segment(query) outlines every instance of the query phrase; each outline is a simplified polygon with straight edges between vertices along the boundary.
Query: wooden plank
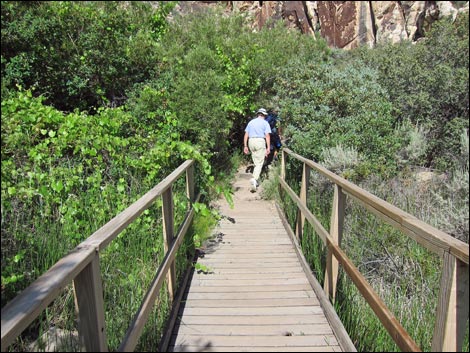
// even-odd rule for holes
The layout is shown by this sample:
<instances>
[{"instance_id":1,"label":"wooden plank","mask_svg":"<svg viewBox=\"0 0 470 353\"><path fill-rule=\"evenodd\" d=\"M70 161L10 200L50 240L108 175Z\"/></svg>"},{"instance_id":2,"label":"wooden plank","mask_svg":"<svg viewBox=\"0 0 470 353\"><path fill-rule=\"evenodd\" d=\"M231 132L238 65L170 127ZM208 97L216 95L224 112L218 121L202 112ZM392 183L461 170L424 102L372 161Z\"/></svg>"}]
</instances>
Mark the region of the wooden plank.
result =
<instances>
[{"instance_id":1,"label":"wooden plank","mask_svg":"<svg viewBox=\"0 0 470 353\"><path fill-rule=\"evenodd\" d=\"M329 323L321 312L320 314L304 315L292 315L288 314L278 315L261 315L245 316L223 315L212 316L206 315L187 315L185 314L178 319L181 324L192 325L272 325L281 323L288 325L297 325L310 324Z\"/></svg>"},{"instance_id":2,"label":"wooden plank","mask_svg":"<svg viewBox=\"0 0 470 353\"><path fill-rule=\"evenodd\" d=\"M282 266L297 265L298 267L298 263L294 258L288 257L290 258L267 258L247 258L235 260L228 260L224 263L221 259L213 259L215 258L207 259L199 259L198 262L204 265L222 268L239 268L272 267L278 267L281 262Z\"/></svg>"},{"instance_id":3,"label":"wooden plank","mask_svg":"<svg viewBox=\"0 0 470 353\"><path fill-rule=\"evenodd\" d=\"M201 346L216 346L221 347L225 346L252 347L266 346L283 347L287 346L292 347L302 346L321 347L325 347L333 345L338 345L337 341L334 335L329 335L287 336L227 336L207 335L203 336L197 335L189 335L178 335L175 339L174 345Z\"/></svg>"},{"instance_id":4,"label":"wooden plank","mask_svg":"<svg viewBox=\"0 0 470 353\"><path fill-rule=\"evenodd\" d=\"M229 292L235 293L256 292L264 292L287 291L300 291L311 290L310 284L286 284L284 285L272 285L250 286L239 286L235 287L233 286L190 286L189 292L207 293L208 292L218 293Z\"/></svg>"},{"instance_id":5,"label":"wooden plank","mask_svg":"<svg viewBox=\"0 0 470 353\"><path fill-rule=\"evenodd\" d=\"M249 254L241 253L234 257L237 261L249 260L254 258L256 255L256 259L258 260L262 258L272 259L274 258L276 259L291 258L290 254L288 253L282 253L275 252L277 253L265 253ZM215 253L217 252L213 253L205 254L204 258L208 260L212 259L216 260L217 259L222 260L228 258L222 254ZM293 251L292 254L294 253Z\"/></svg>"},{"instance_id":6,"label":"wooden plank","mask_svg":"<svg viewBox=\"0 0 470 353\"><path fill-rule=\"evenodd\" d=\"M254 255L259 255L259 256L271 253L272 254L278 253L285 254L295 253L295 250L290 246L280 245L268 246L260 248L252 248L241 246L227 246L223 245L219 248L214 248L205 250L204 253L206 256L213 255L227 256L232 255L236 256L245 255L253 256Z\"/></svg>"},{"instance_id":7,"label":"wooden plank","mask_svg":"<svg viewBox=\"0 0 470 353\"><path fill-rule=\"evenodd\" d=\"M206 293L194 292L186 292L186 300L201 300L199 299L208 300L236 300L241 298L246 299L277 299L300 298L316 298L315 294L312 289L311 291L304 290L299 291L276 291L270 292L266 291L256 292L210 292Z\"/></svg>"},{"instance_id":8,"label":"wooden plank","mask_svg":"<svg viewBox=\"0 0 470 353\"><path fill-rule=\"evenodd\" d=\"M260 335L264 336L311 335L319 335L332 334L332 330L328 323L310 324L295 325L289 324L283 324L282 322L278 324L264 325L194 325L180 324L175 327L175 332L194 335L206 335L208 331L213 335L231 335L235 336L242 335Z\"/></svg>"},{"instance_id":9,"label":"wooden plank","mask_svg":"<svg viewBox=\"0 0 470 353\"><path fill-rule=\"evenodd\" d=\"M224 308L184 308L184 316L195 315L193 316L204 315L224 316L231 315L235 316L280 315L298 315L300 316L307 315L323 314L321 307L318 305L312 305L299 307L294 306L286 307L268 307L270 308L262 307L240 307L234 308L230 307Z\"/></svg>"},{"instance_id":10,"label":"wooden plank","mask_svg":"<svg viewBox=\"0 0 470 353\"><path fill-rule=\"evenodd\" d=\"M308 347L308 351L314 351L315 344L311 337L322 337L323 352L332 349L341 350L300 264L296 252L272 203L257 201L250 203L252 207L246 208L234 198L236 211L225 208L222 213L231 218L233 222L226 219L215 229L213 241L205 244L205 251L197 262L208 267L208 273L194 273L191 284L185 296L184 308L179 313L181 322L177 336L175 331L174 342L170 342L169 349L179 349L203 351L207 349L213 350L228 347L235 351L251 350L255 347L269 347L283 350L288 342L275 342L279 339L291 338L289 342L302 348L294 349L299 352ZM271 209L273 213L265 216L270 218L270 222L259 221L259 209ZM199 341L209 339L199 345L190 342L195 335L190 334L192 329L201 330L197 333ZM282 327L309 324L303 332L300 327L293 327L291 332L282 332ZM267 245L278 242L286 245ZM317 329L315 332L312 325L316 325ZM325 344L324 336L329 338ZM292 340L293 334L297 340Z\"/></svg>"},{"instance_id":11,"label":"wooden plank","mask_svg":"<svg viewBox=\"0 0 470 353\"><path fill-rule=\"evenodd\" d=\"M306 306L319 305L317 298L303 298L271 299L267 298L255 299L249 299L239 298L237 299L210 299L206 300L202 299L196 300L185 300L185 308L207 308L230 307L234 308L241 307L269 307L292 306Z\"/></svg>"},{"instance_id":12,"label":"wooden plank","mask_svg":"<svg viewBox=\"0 0 470 353\"><path fill-rule=\"evenodd\" d=\"M210 273L219 274L226 274L228 275L233 274L233 275L237 274L241 275L246 274L267 274L284 273L289 274L298 273L303 274L303 270L293 263L291 263L290 266L276 267L262 267L250 268L252 267L246 268L212 268Z\"/></svg>"},{"instance_id":13,"label":"wooden plank","mask_svg":"<svg viewBox=\"0 0 470 353\"><path fill-rule=\"evenodd\" d=\"M211 273L206 274L202 273L193 275L193 280L221 281L228 280L263 280L268 278L271 279L284 279L301 278L305 278L305 274L301 272L284 272L286 271L278 273L271 273L268 275L265 273L253 273L233 274L229 274L221 273L223 274Z\"/></svg>"},{"instance_id":14,"label":"wooden plank","mask_svg":"<svg viewBox=\"0 0 470 353\"><path fill-rule=\"evenodd\" d=\"M285 234L281 234L277 235L273 234L259 235L261 234L243 236L239 234L229 235L231 234L226 234L204 244L204 247L208 247L212 245L234 244L248 244L269 246L278 245L290 245L286 241Z\"/></svg>"},{"instance_id":15,"label":"wooden plank","mask_svg":"<svg viewBox=\"0 0 470 353\"><path fill-rule=\"evenodd\" d=\"M264 346L250 347L229 346L217 347L203 347L197 346L179 345L177 346L169 346L169 351L172 352L235 352L239 351L248 352L312 352L341 352L341 349L337 346L331 346L313 347L309 346L283 347Z\"/></svg>"},{"instance_id":16,"label":"wooden plank","mask_svg":"<svg viewBox=\"0 0 470 353\"><path fill-rule=\"evenodd\" d=\"M246 279L230 280L208 281L200 280L196 279L192 281L191 286L197 286L215 287L219 286L224 287L236 286L234 287L243 286L252 286L279 285L287 285L304 284L308 284L307 278L288 278L274 279L252 280Z\"/></svg>"},{"instance_id":17,"label":"wooden plank","mask_svg":"<svg viewBox=\"0 0 470 353\"><path fill-rule=\"evenodd\" d=\"M304 256L299 244L296 241L295 235L288 222L281 208L276 204L278 212L287 232L295 247L300 263L306 274L307 278L319 301L323 309L324 314L331 326L337 338L342 350L349 352L356 352L356 349L336 312L322 288L320 284L311 271L308 263Z\"/></svg>"}]
</instances>

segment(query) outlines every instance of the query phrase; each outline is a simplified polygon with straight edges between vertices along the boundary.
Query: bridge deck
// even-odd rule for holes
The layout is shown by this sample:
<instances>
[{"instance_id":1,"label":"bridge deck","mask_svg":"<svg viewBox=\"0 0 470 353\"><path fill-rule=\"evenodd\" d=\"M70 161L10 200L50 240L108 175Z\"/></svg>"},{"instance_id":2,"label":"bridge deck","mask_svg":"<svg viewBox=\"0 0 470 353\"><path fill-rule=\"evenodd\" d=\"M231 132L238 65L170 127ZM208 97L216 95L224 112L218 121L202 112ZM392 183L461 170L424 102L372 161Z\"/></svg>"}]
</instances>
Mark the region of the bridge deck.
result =
<instances>
[{"instance_id":1,"label":"bridge deck","mask_svg":"<svg viewBox=\"0 0 470 353\"><path fill-rule=\"evenodd\" d=\"M234 184L234 209L221 200L219 207L224 218L214 232L214 237L206 246L204 256L198 259L198 263L207 268L206 273L195 271L183 301L168 349L172 351L262 351L341 351L340 345L304 272L294 247L273 203L260 198L259 193L249 193L249 179L251 175L240 169Z\"/></svg>"}]
</instances>

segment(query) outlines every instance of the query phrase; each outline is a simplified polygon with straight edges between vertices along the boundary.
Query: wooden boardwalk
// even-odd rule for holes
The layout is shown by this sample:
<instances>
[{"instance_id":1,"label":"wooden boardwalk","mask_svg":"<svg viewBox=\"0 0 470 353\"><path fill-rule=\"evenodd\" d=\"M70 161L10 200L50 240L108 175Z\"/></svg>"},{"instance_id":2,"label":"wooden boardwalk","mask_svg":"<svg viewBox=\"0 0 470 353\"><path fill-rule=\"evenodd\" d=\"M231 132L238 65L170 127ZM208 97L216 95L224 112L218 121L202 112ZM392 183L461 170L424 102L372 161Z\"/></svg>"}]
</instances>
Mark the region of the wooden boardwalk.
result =
<instances>
[{"instance_id":1,"label":"wooden boardwalk","mask_svg":"<svg viewBox=\"0 0 470 353\"><path fill-rule=\"evenodd\" d=\"M214 237L206 245L203 257L198 258L198 262L207 272L195 271L183 299L168 350L173 351L309 351L335 352L342 350L337 338L304 271L291 239L283 225L274 203L262 200L258 193L249 193L249 180L251 176L242 169L238 172L234 185L234 209L230 208L223 200L218 205L224 218L214 232Z\"/></svg>"}]
</instances>

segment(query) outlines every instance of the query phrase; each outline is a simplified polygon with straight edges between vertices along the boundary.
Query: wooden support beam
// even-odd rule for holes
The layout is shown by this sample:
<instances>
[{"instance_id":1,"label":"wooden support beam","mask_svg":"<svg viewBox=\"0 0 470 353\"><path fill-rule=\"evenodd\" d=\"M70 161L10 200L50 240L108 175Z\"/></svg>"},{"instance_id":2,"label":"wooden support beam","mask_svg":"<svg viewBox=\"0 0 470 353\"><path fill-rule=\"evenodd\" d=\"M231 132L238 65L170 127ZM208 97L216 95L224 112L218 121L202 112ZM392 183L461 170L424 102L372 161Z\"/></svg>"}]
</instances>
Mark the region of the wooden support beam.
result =
<instances>
[{"instance_id":1,"label":"wooden support beam","mask_svg":"<svg viewBox=\"0 0 470 353\"><path fill-rule=\"evenodd\" d=\"M449 352L458 352L462 351L462 347L465 336L466 326L469 315L469 274L468 265L464 263L448 252L445 252L443 258L443 268L441 278L440 289L432 347L432 351Z\"/></svg>"},{"instance_id":2,"label":"wooden support beam","mask_svg":"<svg viewBox=\"0 0 470 353\"><path fill-rule=\"evenodd\" d=\"M172 193L172 189L170 186L162 195L162 199L163 203L162 207L163 213L163 229L164 249L166 255L173 245L174 239L174 209ZM171 264L167 277L170 300L173 301L176 290L176 267L174 261Z\"/></svg>"},{"instance_id":3,"label":"wooden support beam","mask_svg":"<svg viewBox=\"0 0 470 353\"><path fill-rule=\"evenodd\" d=\"M100 268L99 253L97 252L94 258L80 273L73 281L74 286L75 304L78 315L78 324L80 337L85 346L87 352L108 352L106 337L103 292Z\"/></svg>"},{"instance_id":4,"label":"wooden support beam","mask_svg":"<svg viewBox=\"0 0 470 353\"><path fill-rule=\"evenodd\" d=\"M344 222L345 202L346 198L342 191L341 187L335 184L330 227L330 237L332 242L340 247L342 238ZM338 272L339 268L338 261L333 255L333 254L328 246L326 261L326 269L324 285L324 290L328 295L331 301L334 303L336 295L336 291L338 276Z\"/></svg>"},{"instance_id":5,"label":"wooden support beam","mask_svg":"<svg viewBox=\"0 0 470 353\"><path fill-rule=\"evenodd\" d=\"M310 175L310 167L304 163L303 166L302 178L300 194L300 201L306 209L307 207L308 191ZM305 223L305 216L299 208L297 212L296 236L300 245L302 241L303 230Z\"/></svg>"}]
</instances>

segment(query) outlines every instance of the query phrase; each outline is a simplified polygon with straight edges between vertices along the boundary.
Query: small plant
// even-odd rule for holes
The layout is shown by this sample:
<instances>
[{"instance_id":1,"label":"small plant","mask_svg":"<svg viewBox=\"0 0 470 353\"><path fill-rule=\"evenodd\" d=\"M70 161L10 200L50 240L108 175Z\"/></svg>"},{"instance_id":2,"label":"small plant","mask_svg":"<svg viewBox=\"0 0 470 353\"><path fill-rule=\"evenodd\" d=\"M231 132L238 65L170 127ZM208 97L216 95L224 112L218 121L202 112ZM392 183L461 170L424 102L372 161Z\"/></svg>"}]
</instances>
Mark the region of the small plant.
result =
<instances>
[{"instance_id":1,"label":"small plant","mask_svg":"<svg viewBox=\"0 0 470 353\"><path fill-rule=\"evenodd\" d=\"M200 263L195 263L194 266L198 273L202 273L207 274L212 272L212 269L209 267Z\"/></svg>"},{"instance_id":2,"label":"small plant","mask_svg":"<svg viewBox=\"0 0 470 353\"><path fill-rule=\"evenodd\" d=\"M322 148L321 156L322 162L321 164L330 170L340 175L341 175L348 170L353 169L358 166L361 161L359 154L354 147L345 147L340 144L336 146L329 148Z\"/></svg>"}]
</instances>

